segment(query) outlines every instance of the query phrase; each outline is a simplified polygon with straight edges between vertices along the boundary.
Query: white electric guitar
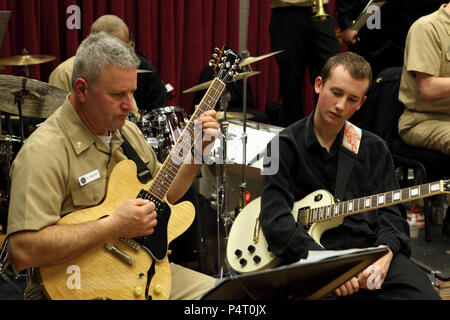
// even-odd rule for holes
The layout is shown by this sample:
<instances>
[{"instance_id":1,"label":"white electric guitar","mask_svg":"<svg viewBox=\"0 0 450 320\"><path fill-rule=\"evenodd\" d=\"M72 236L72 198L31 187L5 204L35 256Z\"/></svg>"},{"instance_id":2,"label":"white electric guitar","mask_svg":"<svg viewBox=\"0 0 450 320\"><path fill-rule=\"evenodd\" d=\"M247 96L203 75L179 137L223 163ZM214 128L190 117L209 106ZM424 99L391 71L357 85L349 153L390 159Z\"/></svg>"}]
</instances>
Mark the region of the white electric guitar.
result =
<instances>
[{"instance_id":1,"label":"white electric guitar","mask_svg":"<svg viewBox=\"0 0 450 320\"><path fill-rule=\"evenodd\" d=\"M326 190L317 190L295 203L291 212L297 222L307 229L310 236L319 244L322 234L327 230L339 226L343 221L343 217L418 199L450 192L450 180L441 180L434 182L420 185L342 202L334 204L334 196ZM268 250L268 244L261 228L259 219L260 207L260 197L248 204L236 218L230 230L226 253L227 260L231 268L238 273L249 273L277 266L282 260Z\"/></svg>"}]
</instances>

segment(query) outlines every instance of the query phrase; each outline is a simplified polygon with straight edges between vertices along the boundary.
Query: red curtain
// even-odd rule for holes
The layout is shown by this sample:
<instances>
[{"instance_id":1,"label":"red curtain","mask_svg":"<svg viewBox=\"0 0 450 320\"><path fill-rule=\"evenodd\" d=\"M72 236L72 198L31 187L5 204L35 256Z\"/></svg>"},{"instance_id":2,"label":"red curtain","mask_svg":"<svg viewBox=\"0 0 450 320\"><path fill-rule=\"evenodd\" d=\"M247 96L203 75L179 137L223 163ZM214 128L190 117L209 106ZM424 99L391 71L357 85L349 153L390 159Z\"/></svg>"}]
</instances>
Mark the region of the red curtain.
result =
<instances>
[{"instance_id":1,"label":"red curtain","mask_svg":"<svg viewBox=\"0 0 450 320\"><path fill-rule=\"evenodd\" d=\"M269 28L271 12L271 0L250 0L250 8L247 45L251 56L259 56L271 52L269 32ZM278 66L274 57L261 61L252 65L253 69L263 72L255 77L249 79L255 101L255 105L259 111L265 112L266 102L280 102L281 100L278 76ZM305 107L305 114L308 115L314 108L314 90L312 85L309 81L305 81L302 89L303 95L303 103ZM335 0L329 0L328 6L330 13L336 17Z\"/></svg>"},{"instance_id":2,"label":"red curtain","mask_svg":"<svg viewBox=\"0 0 450 320\"><path fill-rule=\"evenodd\" d=\"M61 62L75 54L79 43L88 35L92 22L100 16L106 14L115 14L125 21L135 36L137 52L143 54L157 67L164 82L169 83L175 88L175 99L167 101L170 105L183 107L190 114L193 94L185 94L181 92L199 83L201 72L211 58L214 47L221 47L224 43L237 50L239 46L239 0L69 0L0 0L0 10L12 10L11 16L0 53L1 58L20 54L24 47L31 54L44 54L57 56L55 61L30 67L30 78L46 82L52 70ZM67 8L72 5L76 5L80 8L81 18L81 29L70 30L67 26L67 21L73 12L67 13ZM8 67L0 73L24 76L23 68L18 67Z\"/></svg>"}]
</instances>

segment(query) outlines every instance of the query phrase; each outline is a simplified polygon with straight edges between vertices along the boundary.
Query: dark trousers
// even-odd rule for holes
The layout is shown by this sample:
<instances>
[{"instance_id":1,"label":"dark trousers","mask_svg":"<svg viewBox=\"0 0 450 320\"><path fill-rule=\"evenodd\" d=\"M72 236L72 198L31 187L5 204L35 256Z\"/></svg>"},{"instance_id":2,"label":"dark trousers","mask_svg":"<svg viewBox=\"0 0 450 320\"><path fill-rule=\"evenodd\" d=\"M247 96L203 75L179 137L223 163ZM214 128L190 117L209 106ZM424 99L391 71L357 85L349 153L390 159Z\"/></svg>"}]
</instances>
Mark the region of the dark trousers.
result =
<instances>
[{"instance_id":1,"label":"dark trousers","mask_svg":"<svg viewBox=\"0 0 450 320\"><path fill-rule=\"evenodd\" d=\"M353 300L371 300L375 299L384 300L440 300L440 296L434 289L431 284L430 280L422 269L421 269L411 260L402 254L397 254L392 260L384 282L380 290L371 291L365 289L361 289L356 293L352 295L343 297L337 297L333 294L330 294L326 299Z\"/></svg>"},{"instance_id":2,"label":"dark trousers","mask_svg":"<svg viewBox=\"0 0 450 320\"><path fill-rule=\"evenodd\" d=\"M331 15L329 19L322 21L312 21L312 16L311 7L284 7L273 9L270 23L269 32L271 39L271 51L285 50L284 52L275 56L279 67L279 73L280 89L282 97L282 102L284 110L284 125L287 126L304 117L305 115L302 100L302 90L305 72L308 65L310 75L310 79L314 84L314 79L319 76L322 68L329 57L333 56L341 51L339 43L335 35L334 29L335 21ZM328 12L327 5L324 9Z\"/></svg>"}]
</instances>

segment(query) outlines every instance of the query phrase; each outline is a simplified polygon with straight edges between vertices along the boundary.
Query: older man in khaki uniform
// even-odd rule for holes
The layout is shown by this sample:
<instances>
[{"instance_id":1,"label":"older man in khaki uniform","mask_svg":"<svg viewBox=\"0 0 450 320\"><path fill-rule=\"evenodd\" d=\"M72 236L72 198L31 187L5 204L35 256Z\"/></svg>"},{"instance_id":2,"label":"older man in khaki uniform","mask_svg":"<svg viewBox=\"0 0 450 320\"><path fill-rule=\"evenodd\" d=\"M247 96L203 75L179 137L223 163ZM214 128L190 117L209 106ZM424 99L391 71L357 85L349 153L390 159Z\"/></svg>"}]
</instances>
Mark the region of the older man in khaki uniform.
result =
<instances>
[{"instance_id":1,"label":"older man in khaki uniform","mask_svg":"<svg viewBox=\"0 0 450 320\"><path fill-rule=\"evenodd\" d=\"M406 43L404 64L399 93L399 100L405 104L405 110L399 120L399 134L405 142L411 145L440 151L445 154L450 155L450 4L443 4L439 10L418 20L411 26Z\"/></svg>"},{"instance_id":2,"label":"older man in khaki uniform","mask_svg":"<svg viewBox=\"0 0 450 320\"><path fill-rule=\"evenodd\" d=\"M136 68L139 62L131 47L116 38L103 33L96 33L90 35L79 47L75 60L73 89L61 107L37 129L17 155L11 170L12 183L8 225L9 249L12 264L18 271L31 268L53 266L77 258L104 241L118 237L131 239L152 234L157 224L155 203L141 198L126 201L102 219L79 224L56 224L61 218L74 211L99 205L105 198L107 186L112 170L119 162L127 158L122 145L124 135L155 178L161 165L157 160L155 154L137 127L125 119L133 108L132 96L136 87L137 77ZM170 268L172 276L171 299L195 299L214 286L215 280L209 276L172 264ZM172 204L183 195L196 176L201 164L183 163L167 193L167 201ZM203 130L216 134L218 127L215 117L215 110L210 110L199 117ZM29 280L25 297L33 299L45 298L37 277L33 275Z\"/></svg>"}]
</instances>

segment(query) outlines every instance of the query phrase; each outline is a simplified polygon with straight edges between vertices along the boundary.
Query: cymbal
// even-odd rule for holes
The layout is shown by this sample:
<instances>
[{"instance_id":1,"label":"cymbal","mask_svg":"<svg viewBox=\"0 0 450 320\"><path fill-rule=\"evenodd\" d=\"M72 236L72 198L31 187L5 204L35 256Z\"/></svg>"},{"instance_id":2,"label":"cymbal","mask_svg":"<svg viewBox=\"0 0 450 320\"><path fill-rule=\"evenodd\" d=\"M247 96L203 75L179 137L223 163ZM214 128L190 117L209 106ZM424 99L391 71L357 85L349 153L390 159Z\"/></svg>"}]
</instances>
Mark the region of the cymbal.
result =
<instances>
[{"instance_id":1,"label":"cymbal","mask_svg":"<svg viewBox=\"0 0 450 320\"><path fill-rule=\"evenodd\" d=\"M139 74L144 73L150 73L155 72L151 70L137 69L137 73Z\"/></svg>"},{"instance_id":2,"label":"cymbal","mask_svg":"<svg viewBox=\"0 0 450 320\"><path fill-rule=\"evenodd\" d=\"M227 112L227 114L226 115L228 120L235 119L242 120L244 119L244 115L243 113L235 112ZM220 111L216 113L216 120L219 121L225 120L225 113L222 111ZM247 112L247 116L246 119L251 119L255 117L253 114L248 114Z\"/></svg>"},{"instance_id":3,"label":"cymbal","mask_svg":"<svg viewBox=\"0 0 450 320\"><path fill-rule=\"evenodd\" d=\"M198 91L206 89L212 84L213 80L210 81L206 82L205 82L195 86L187 90L183 91L183 93L189 93ZM251 71L247 72L244 72L235 76L234 76L232 81L236 81L244 79L258 74L262 72L260 71Z\"/></svg>"},{"instance_id":4,"label":"cymbal","mask_svg":"<svg viewBox=\"0 0 450 320\"><path fill-rule=\"evenodd\" d=\"M32 79L8 75L0 75L0 110L15 115L19 115L17 104L15 102L15 94L21 91L24 81L26 85L25 88L29 93L25 95L22 107L22 114L24 117L43 118L48 118L64 101L67 95L65 91L40 81Z\"/></svg>"},{"instance_id":5,"label":"cymbal","mask_svg":"<svg viewBox=\"0 0 450 320\"><path fill-rule=\"evenodd\" d=\"M285 50L282 50L278 51L267 54L257 57L248 57L241 61L239 67L242 67L253 63L267 58L275 55L280 53L284 51Z\"/></svg>"},{"instance_id":6,"label":"cymbal","mask_svg":"<svg viewBox=\"0 0 450 320\"><path fill-rule=\"evenodd\" d=\"M52 61L57 58L55 56L45 55L32 55L26 54L24 55L18 55L5 58L0 58L0 65L9 66L22 66L40 64Z\"/></svg>"}]
</instances>

